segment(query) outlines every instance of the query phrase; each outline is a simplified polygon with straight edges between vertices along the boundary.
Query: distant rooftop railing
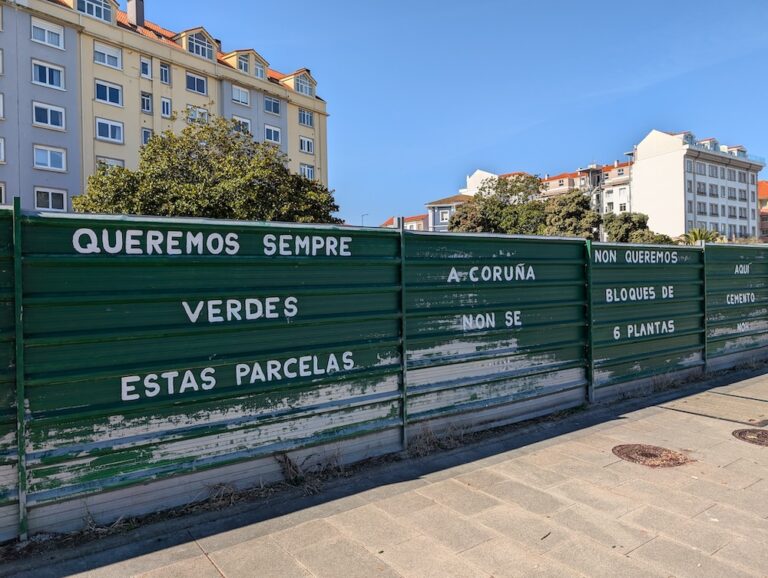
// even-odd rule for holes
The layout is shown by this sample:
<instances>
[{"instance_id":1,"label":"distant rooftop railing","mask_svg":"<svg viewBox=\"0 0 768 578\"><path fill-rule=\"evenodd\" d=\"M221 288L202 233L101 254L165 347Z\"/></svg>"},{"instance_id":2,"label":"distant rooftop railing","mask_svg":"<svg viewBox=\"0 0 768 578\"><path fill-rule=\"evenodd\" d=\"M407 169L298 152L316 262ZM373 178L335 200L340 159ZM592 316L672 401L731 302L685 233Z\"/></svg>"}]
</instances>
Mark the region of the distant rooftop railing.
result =
<instances>
[{"instance_id":1,"label":"distant rooftop railing","mask_svg":"<svg viewBox=\"0 0 768 578\"><path fill-rule=\"evenodd\" d=\"M692 143L687 143L690 148L701 150L717 154L755 162L765 165L766 161L765 157L743 153L739 154L734 154L734 152L723 151L718 149L710 148L702 144L694 142Z\"/></svg>"}]
</instances>

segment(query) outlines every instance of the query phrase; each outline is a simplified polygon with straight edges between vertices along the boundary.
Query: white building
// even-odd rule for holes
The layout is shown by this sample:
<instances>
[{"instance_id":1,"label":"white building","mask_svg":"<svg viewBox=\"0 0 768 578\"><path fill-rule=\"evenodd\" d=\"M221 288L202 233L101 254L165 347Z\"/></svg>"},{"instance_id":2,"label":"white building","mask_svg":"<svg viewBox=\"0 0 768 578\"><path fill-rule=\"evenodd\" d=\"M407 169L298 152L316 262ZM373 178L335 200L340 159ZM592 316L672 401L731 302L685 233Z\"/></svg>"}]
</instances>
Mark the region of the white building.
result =
<instances>
[{"instance_id":1,"label":"white building","mask_svg":"<svg viewBox=\"0 0 768 578\"><path fill-rule=\"evenodd\" d=\"M759 233L759 215L757 197L757 176L765 165L764 160L747 155L745 147L721 145L714 138L697 140L690 131L674 134L653 130L635 147L632 155L634 159L631 171L631 199L627 210L644 213L649 216L649 227L656 232L677 236L697 228L716 230L730 239L742 237L756 237Z\"/></svg>"}]
</instances>

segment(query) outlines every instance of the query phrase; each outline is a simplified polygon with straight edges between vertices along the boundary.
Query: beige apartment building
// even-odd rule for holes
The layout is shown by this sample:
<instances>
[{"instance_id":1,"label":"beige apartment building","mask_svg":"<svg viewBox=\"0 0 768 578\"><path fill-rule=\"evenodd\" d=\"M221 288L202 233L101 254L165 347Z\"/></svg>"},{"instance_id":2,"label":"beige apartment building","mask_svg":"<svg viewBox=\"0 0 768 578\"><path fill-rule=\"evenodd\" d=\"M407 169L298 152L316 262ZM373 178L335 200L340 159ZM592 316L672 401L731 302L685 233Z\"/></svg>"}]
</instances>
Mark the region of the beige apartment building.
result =
<instances>
[{"instance_id":1,"label":"beige apartment building","mask_svg":"<svg viewBox=\"0 0 768 578\"><path fill-rule=\"evenodd\" d=\"M317 96L317 82L306 67L290 73L277 72L254 48L229 49L202 26L183 31L171 31L145 18L145 0L128 0L125 13L114 0L0 0L0 55L6 66L0 80L0 191L6 204L14 196L21 196L24 209L71 210L71 198L83 192L86 181L100 163L137 168L140 148L153 135L169 129L177 131L190 122L205 122L212 114L234 119L258 141L272 143L287 155L290 170L327 185L327 114L325 101Z\"/></svg>"},{"instance_id":2,"label":"beige apartment building","mask_svg":"<svg viewBox=\"0 0 768 578\"><path fill-rule=\"evenodd\" d=\"M717 231L729 239L759 236L759 217L757 197L758 174L766 164L761 158L748 155L746 148L740 145L732 146L720 144L715 138L697 140L692 132L672 133L653 130L634 148L632 169L631 210L649 215L649 227L657 232L676 237L693 229L702 228Z\"/></svg>"}]
</instances>

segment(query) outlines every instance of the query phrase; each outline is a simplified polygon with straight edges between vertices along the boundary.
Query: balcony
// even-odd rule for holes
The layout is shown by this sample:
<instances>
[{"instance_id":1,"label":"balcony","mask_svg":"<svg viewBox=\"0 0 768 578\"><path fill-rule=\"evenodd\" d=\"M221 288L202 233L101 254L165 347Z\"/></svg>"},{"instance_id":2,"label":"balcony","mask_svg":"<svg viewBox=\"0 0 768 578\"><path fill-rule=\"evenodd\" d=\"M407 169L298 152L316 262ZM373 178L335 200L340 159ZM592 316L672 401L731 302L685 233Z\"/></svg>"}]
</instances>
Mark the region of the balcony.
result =
<instances>
[{"instance_id":1,"label":"balcony","mask_svg":"<svg viewBox=\"0 0 768 578\"><path fill-rule=\"evenodd\" d=\"M766 165L766 159L761 156L746 154L735 154L709 148L705 146L694 142L686 143L689 148L715 154L724 157L735 158L747 162L751 162Z\"/></svg>"}]
</instances>

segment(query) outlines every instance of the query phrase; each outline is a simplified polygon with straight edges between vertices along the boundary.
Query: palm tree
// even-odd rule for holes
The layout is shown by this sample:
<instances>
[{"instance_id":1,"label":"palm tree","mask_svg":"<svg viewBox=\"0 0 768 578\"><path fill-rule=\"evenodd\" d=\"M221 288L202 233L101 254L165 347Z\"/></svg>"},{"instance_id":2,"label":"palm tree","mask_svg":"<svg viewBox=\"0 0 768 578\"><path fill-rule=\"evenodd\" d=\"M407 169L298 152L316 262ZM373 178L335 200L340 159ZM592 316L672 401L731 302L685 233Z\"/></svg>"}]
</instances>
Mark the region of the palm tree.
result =
<instances>
[{"instance_id":1,"label":"palm tree","mask_svg":"<svg viewBox=\"0 0 768 578\"><path fill-rule=\"evenodd\" d=\"M693 229L681 236L680 240L683 245L696 245L702 242L708 243L717 242L720 238L720 233L717 231L700 228Z\"/></svg>"}]
</instances>

